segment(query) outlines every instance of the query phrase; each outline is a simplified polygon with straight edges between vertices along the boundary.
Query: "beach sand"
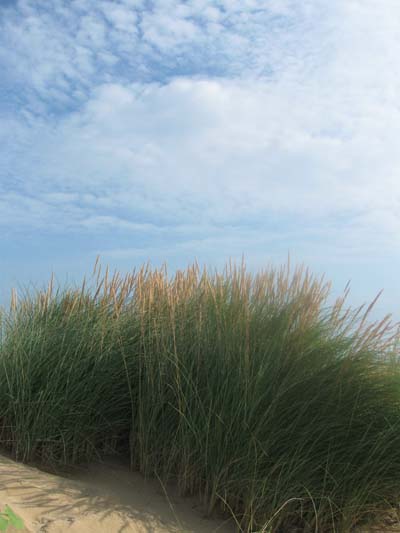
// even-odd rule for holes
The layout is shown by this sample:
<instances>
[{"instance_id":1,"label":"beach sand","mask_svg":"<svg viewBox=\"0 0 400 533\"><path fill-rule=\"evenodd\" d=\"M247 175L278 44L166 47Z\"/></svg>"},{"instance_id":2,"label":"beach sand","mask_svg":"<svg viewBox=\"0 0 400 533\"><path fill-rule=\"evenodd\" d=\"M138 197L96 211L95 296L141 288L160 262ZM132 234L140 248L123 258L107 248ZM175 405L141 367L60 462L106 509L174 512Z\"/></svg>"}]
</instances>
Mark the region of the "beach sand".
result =
<instances>
[{"instance_id":1,"label":"beach sand","mask_svg":"<svg viewBox=\"0 0 400 533\"><path fill-rule=\"evenodd\" d=\"M36 533L211 533L233 533L237 531L232 520L228 521L206 518L198 502L192 498L183 498L177 495L177 490L169 486L166 490L158 480L146 480L139 474L130 471L128 467L115 460L110 460L57 475L16 462L0 454L0 507L2 511L7 504L23 519L26 526L25 532ZM400 533L399 523L381 527L358 528L356 533ZM16 530L10 528L7 533L12 533Z\"/></svg>"},{"instance_id":2,"label":"beach sand","mask_svg":"<svg viewBox=\"0 0 400 533\"><path fill-rule=\"evenodd\" d=\"M77 469L67 474L57 475L15 462L4 456L0 456L0 506L2 510L8 504L24 521L28 533L126 533L130 532L141 533L234 533L234 523L205 518L196 500L180 497L169 487L167 492L158 480L144 480L142 476L132 472L125 466L115 461L109 461L84 468Z\"/></svg>"}]
</instances>

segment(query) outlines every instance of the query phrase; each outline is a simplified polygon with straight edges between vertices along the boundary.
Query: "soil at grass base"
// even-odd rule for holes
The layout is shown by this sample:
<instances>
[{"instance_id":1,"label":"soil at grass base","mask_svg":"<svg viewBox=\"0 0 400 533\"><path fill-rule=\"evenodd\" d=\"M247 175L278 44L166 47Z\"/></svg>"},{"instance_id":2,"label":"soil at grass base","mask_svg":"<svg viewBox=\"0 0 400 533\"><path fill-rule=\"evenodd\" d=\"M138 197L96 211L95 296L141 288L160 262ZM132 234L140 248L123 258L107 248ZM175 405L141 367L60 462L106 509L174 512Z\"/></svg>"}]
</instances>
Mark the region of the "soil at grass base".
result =
<instances>
[{"instance_id":1,"label":"soil at grass base","mask_svg":"<svg viewBox=\"0 0 400 533\"><path fill-rule=\"evenodd\" d=\"M4 455L0 455L0 502L2 506L9 505L24 521L27 532L39 533L106 533L122 531L142 533L233 533L235 529L233 524L214 519L206 519L194 500L179 497L169 488L167 494L159 482L146 480L139 474L131 472L126 466L114 460L74 470L68 474L56 475L13 461Z\"/></svg>"}]
</instances>

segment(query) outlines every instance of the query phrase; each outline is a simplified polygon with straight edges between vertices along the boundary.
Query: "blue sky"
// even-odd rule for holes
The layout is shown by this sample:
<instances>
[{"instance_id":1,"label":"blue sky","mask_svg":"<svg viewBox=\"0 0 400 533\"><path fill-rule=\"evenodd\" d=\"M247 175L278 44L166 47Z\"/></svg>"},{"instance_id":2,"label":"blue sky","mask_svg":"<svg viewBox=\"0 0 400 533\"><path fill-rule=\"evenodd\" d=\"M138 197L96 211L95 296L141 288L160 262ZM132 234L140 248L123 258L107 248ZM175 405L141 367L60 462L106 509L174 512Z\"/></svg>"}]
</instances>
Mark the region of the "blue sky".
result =
<instances>
[{"instance_id":1,"label":"blue sky","mask_svg":"<svg viewBox=\"0 0 400 533\"><path fill-rule=\"evenodd\" d=\"M318 274L324 272L338 293L351 279L352 295L349 301L356 305L371 300L382 287L384 292L376 309L379 317L389 311L400 320L400 288L398 283L400 231L400 168L399 41L400 7L397 0L208 0L47 0L0 0L0 301L6 302L11 286L32 283L41 286L54 270L59 280L78 280L90 270L98 253L111 267L128 270L149 260L155 265L167 261L172 271L196 259L202 264L222 266L227 259L245 257L250 270L284 262L289 251L294 262L303 262Z\"/></svg>"}]
</instances>

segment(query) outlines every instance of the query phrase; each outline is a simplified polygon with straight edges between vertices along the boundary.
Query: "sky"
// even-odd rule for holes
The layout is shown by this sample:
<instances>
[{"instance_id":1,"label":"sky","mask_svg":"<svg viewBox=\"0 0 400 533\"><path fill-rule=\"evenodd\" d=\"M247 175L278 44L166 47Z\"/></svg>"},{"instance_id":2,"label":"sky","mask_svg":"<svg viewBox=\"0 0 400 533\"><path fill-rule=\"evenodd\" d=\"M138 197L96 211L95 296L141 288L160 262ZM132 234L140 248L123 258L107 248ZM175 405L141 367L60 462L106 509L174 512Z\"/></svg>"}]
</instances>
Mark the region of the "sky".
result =
<instances>
[{"instance_id":1,"label":"sky","mask_svg":"<svg viewBox=\"0 0 400 533\"><path fill-rule=\"evenodd\" d=\"M385 289L375 309L378 317L390 313L400 321L400 286L397 279L400 262L400 66L400 3L396 0L175 0L0 0L0 302L8 302L11 286L43 285L53 271L60 283L79 281L100 255L102 263L126 272L148 261L156 267L166 261L171 272L195 261L220 268L230 259L240 261L243 255L250 271L284 263L289 253L293 263L302 263L333 282L333 293L341 293L348 280L351 284L349 303L356 306L372 300L380 289Z\"/></svg>"}]
</instances>

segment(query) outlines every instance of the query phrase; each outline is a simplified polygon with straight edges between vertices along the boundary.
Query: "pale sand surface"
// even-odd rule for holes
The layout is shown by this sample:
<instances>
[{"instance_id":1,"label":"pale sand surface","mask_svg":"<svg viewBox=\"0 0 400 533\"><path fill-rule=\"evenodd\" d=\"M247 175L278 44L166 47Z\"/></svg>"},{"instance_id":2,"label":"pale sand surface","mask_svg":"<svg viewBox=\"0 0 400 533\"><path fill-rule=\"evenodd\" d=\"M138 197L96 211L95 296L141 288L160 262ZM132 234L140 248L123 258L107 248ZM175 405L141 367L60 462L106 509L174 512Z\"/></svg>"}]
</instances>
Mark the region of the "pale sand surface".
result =
<instances>
[{"instance_id":1,"label":"pale sand surface","mask_svg":"<svg viewBox=\"0 0 400 533\"><path fill-rule=\"evenodd\" d=\"M170 487L166 490L158 480L145 480L140 474L131 472L126 466L114 460L73 470L67 474L55 475L31 466L27 466L0 455L0 508L9 505L23 519L26 526L25 532L34 533L208 533L233 533L237 531L233 522L206 518L195 499L178 497L176 490ZM400 533L399 523L387 527L359 528L356 533ZM14 533L14 529L9 529L9 533Z\"/></svg>"},{"instance_id":2,"label":"pale sand surface","mask_svg":"<svg viewBox=\"0 0 400 533\"><path fill-rule=\"evenodd\" d=\"M4 456L0 456L0 506L2 510L7 503L25 521L26 531L46 533L132 533L234 533L234 523L205 518L200 507L193 499L181 498L169 487L167 497L164 489L158 481L145 481L141 475L130 472L127 467L114 461L83 468L66 475L54 475L30 466L17 463Z\"/></svg>"}]
</instances>

